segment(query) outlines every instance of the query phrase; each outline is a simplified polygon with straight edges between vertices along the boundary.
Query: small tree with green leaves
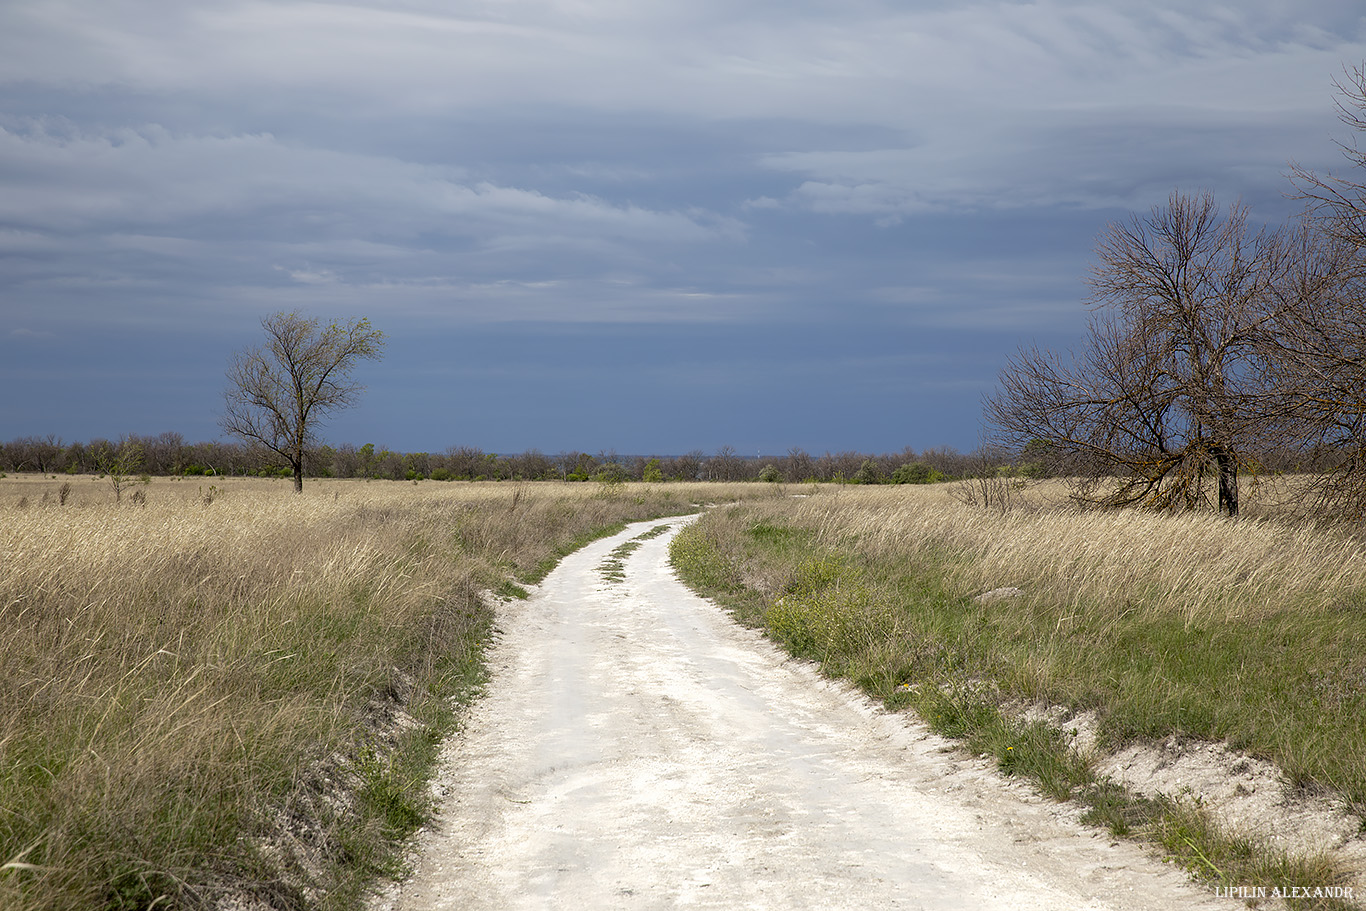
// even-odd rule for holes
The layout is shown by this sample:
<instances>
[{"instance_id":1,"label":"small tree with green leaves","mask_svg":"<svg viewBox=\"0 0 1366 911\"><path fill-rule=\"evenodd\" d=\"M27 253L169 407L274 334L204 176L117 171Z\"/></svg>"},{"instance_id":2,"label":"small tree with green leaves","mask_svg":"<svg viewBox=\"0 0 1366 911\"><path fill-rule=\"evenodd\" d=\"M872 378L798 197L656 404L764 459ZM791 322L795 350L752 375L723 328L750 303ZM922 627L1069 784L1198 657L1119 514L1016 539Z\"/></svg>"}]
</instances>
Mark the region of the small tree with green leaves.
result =
<instances>
[{"instance_id":1,"label":"small tree with green leaves","mask_svg":"<svg viewBox=\"0 0 1366 911\"><path fill-rule=\"evenodd\" d=\"M104 445L96 453L96 464L100 472L106 476L116 496L116 502L121 502L122 491L131 483L132 476L138 473L143 463L143 449L140 443L133 439L125 437L116 446Z\"/></svg>"},{"instance_id":2,"label":"small tree with green leaves","mask_svg":"<svg viewBox=\"0 0 1366 911\"><path fill-rule=\"evenodd\" d=\"M880 468L872 459L867 459L862 462L859 468L852 477L853 483L864 484L880 484L883 480L883 476Z\"/></svg>"}]
</instances>

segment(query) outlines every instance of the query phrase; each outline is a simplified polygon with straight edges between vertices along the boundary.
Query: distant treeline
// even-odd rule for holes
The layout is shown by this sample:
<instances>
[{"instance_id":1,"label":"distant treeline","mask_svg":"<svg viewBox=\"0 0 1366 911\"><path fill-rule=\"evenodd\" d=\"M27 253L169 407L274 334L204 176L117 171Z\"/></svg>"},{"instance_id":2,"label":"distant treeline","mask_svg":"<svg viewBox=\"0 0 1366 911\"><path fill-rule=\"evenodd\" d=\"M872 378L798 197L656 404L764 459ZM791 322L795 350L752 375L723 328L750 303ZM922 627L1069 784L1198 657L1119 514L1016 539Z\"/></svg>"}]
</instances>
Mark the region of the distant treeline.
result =
<instances>
[{"instance_id":1,"label":"distant treeline","mask_svg":"<svg viewBox=\"0 0 1366 911\"><path fill-rule=\"evenodd\" d=\"M342 446L323 445L311 450L305 466L308 477L454 481L465 480L671 481L676 480L879 483L926 483L1007 473L1033 477L1046 477L1048 461L1032 459L1028 446L1022 455L987 448L965 453L948 446L877 454L846 451L813 455L797 447L780 456L743 456L727 445L710 454L698 449L682 455L645 456L571 451L548 455L534 449L517 455L487 453L476 447L453 446L441 453L397 452L367 444ZM0 471L82 474L118 473L163 476L290 476L267 451L233 442L186 442L179 433L169 432L154 436L135 436L67 443L54 436L19 438L0 444ZM1269 453L1260 460L1265 470L1297 470L1308 468L1303 459Z\"/></svg>"}]
</instances>

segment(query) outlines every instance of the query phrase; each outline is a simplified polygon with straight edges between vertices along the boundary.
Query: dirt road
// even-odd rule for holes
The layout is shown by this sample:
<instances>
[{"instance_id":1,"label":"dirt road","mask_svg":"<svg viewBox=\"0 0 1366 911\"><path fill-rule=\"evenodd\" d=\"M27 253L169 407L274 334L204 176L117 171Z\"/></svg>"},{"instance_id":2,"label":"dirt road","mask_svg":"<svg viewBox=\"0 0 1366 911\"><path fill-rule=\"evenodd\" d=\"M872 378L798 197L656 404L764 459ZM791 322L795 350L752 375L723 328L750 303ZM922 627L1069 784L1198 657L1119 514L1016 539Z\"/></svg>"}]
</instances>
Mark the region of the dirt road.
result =
<instances>
[{"instance_id":1,"label":"dirt road","mask_svg":"<svg viewBox=\"0 0 1366 911\"><path fill-rule=\"evenodd\" d=\"M625 561L623 581L608 581L600 567L611 550L652 527L644 523L568 557L528 602L506 605L500 620L502 635L491 656L492 684L461 735L451 739L437 787L444 807L438 826L422 835L414 876L384 903L401 911L448 909L649 909L682 907L752 909L1167 909L1240 907L1188 882L1183 873L1073 821L1071 812L1034 796L1026 785L1003 782L982 762L966 758L908 717L893 715L823 679L676 582L667 563L667 541L686 520L672 520L669 533L646 540Z\"/></svg>"}]
</instances>

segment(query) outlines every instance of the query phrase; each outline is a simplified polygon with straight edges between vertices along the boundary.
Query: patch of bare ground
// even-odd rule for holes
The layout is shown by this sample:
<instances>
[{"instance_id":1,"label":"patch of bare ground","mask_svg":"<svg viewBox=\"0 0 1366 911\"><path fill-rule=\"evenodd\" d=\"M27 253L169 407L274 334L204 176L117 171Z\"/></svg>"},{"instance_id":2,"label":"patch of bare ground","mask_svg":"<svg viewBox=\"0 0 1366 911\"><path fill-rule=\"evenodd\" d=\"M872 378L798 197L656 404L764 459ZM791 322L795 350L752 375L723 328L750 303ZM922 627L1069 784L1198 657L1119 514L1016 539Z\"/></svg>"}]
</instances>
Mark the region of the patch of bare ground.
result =
<instances>
[{"instance_id":1,"label":"patch of bare ground","mask_svg":"<svg viewBox=\"0 0 1366 911\"><path fill-rule=\"evenodd\" d=\"M1202 808L1227 836L1248 838L1270 852L1296 857L1325 856L1350 879L1338 884L1351 888L1354 896L1366 895L1366 822L1339 796L1318 788L1298 786L1273 763L1247 754L1224 743L1171 736L1157 742L1129 744L1112 752L1099 746L1099 726L1094 712L1072 713L1061 707L1034 705L1019 711L1023 721L1043 721L1072 738L1072 748L1091 762L1094 772L1144 797L1188 801Z\"/></svg>"}]
</instances>

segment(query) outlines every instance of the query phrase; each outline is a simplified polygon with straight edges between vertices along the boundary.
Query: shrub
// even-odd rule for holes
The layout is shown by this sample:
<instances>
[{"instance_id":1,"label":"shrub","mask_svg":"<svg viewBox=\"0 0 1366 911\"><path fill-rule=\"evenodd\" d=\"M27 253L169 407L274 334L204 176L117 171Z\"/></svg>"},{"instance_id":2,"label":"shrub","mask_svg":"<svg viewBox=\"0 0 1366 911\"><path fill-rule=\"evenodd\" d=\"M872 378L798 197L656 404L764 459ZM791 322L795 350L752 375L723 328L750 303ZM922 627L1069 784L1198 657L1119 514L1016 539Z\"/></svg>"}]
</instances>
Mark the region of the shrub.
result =
<instances>
[{"instance_id":1,"label":"shrub","mask_svg":"<svg viewBox=\"0 0 1366 911\"><path fill-rule=\"evenodd\" d=\"M922 484L937 483L946 480L946 475L923 462L918 461L904 464L894 471L891 481L896 484Z\"/></svg>"},{"instance_id":2,"label":"shrub","mask_svg":"<svg viewBox=\"0 0 1366 911\"><path fill-rule=\"evenodd\" d=\"M593 477L593 480L603 483L612 484L623 484L627 479L627 474L624 468L620 464L613 462L608 462L600 467Z\"/></svg>"},{"instance_id":3,"label":"shrub","mask_svg":"<svg viewBox=\"0 0 1366 911\"><path fill-rule=\"evenodd\" d=\"M883 479L882 472L875 462L870 459L864 460L851 479L854 483L863 484L877 484L882 483Z\"/></svg>"}]
</instances>

